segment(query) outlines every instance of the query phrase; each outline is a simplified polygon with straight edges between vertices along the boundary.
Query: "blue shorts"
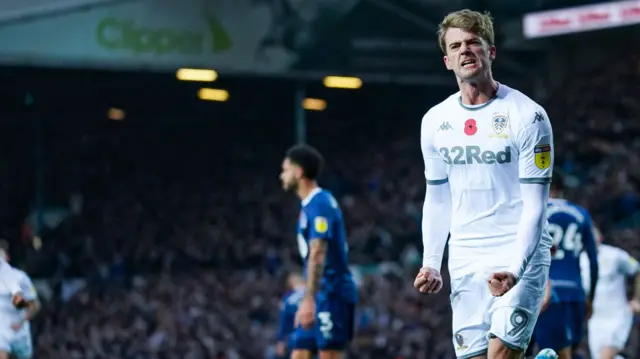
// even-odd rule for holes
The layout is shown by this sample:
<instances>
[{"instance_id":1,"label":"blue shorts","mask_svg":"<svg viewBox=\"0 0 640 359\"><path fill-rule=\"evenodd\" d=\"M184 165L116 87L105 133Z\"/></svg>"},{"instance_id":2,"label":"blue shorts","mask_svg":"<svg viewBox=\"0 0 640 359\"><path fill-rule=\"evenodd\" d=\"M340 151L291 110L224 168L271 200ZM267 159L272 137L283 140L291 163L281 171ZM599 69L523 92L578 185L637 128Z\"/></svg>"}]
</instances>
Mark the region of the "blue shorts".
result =
<instances>
[{"instance_id":1,"label":"blue shorts","mask_svg":"<svg viewBox=\"0 0 640 359\"><path fill-rule=\"evenodd\" d=\"M558 351L568 347L575 347L580 343L583 337L585 329L586 313L585 303L581 302L561 302L550 304L548 308L539 316L534 333L534 338L540 348L549 348Z\"/></svg>"},{"instance_id":2,"label":"blue shorts","mask_svg":"<svg viewBox=\"0 0 640 359\"><path fill-rule=\"evenodd\" d=\"M317 317L315 326L312 330L314 335L310 335L310 331L300 328L296 328L293 335L294 339L293 341L292 350L299 349L312 351L335 350L345 350L348 346L353 337L355 313L355 303L349 302L344 300L337 295L332 293L328 294L319 294L316 304Z\"/></svg>"},{"instance_id":3,"label":"blue shorts","mask_svg":"<svg viewBox=\"0 0 640 359\"><path fill-rule=\"evenodd\" d=\"M313 353L317 352L316 329L304 329L299 327L294 329L293 333L291 334L289 342L287 346L287 358L290 358L290 353L294 350L305 350L309 351Z\"/></svg>"},{"instance_id":4,"label":"blue shorts","mask_svg":"<svg viewBox=\"0 0 640 359\"><path fill-rule=\"evenodd\" d=\"M318 325L317 338L318 350L345 350L351 341L354 333L355 309L355 303L346 301L338 295L333 293L318 295L317 308L317 321Z\"/></svg>"}]
</instances>

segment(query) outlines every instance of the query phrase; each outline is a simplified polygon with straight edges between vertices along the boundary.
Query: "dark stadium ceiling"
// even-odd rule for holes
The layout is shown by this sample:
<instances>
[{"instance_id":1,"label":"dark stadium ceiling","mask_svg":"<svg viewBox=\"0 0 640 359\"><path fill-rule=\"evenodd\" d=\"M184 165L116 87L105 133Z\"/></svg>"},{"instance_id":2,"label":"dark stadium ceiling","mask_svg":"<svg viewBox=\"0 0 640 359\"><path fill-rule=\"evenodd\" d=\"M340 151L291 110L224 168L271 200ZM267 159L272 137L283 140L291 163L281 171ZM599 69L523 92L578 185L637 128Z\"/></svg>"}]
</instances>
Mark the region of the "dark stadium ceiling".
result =
<instances>
[{"instance_id":1,"label":"dark stadium ceiling","mask_svg":"<svg viewBox=\"0 0 640 359\"><path fill-rule=\"evenodd\" d=\"M498 30L498 46L506 34L499 31L503 23L520 19L522 13L579 4L575 1L516 1L498 0L490 1L362 0L349 14L325 31L309 49L303 51L303 60L297 65L297 70L316 70L346 74L357 72L404 73L411 77L440 77L443 87L391 88L366 83L362 90L349 92L324 89L320 83L307 83L307 96L326 98L330 104L330 109L363 106L396 101L416 106L410 117L416 118L438 99L455 88L453 77L444 68L435 33L437 24L448 11L466 7L477 10L490 10L496 19ZM3 98L0 108L2 114L18 114L25 110L23 98L30 91L36 99L34 108L50 113L60 114L77 113L88 111L102 117L109 106L121 107L129 111L153 113L158 115L175 114L177 118L185 118L184 113L208 115L214 109L225 107L246 110L249 102L253 112L275 113L290 117L296 85L293 81L240 76L231 77L221 72L220 77L212 86L228 89L232 99L222 106L200 101L195 96L200 84L178 82L172 73L145 73L16 68L0 67L0 81L13 85L0 87L0 94ZM522 77L522 68L531 68L542 57L530 55L537 50L501 50L496 65L496 77L502 81L512 84L514 78Z\"/></svg>"},{"instance_id":2,"label":"dark stadium ceiling","mask_svg":"<svg viewBox=\"0 0 640 359\"><path fill-rule=\"evenodd\" d=\"M435 32L438 23L446 13L457 9L466 8L482 11L490 10L496 19L496 33L499 50L498 60L495 65L495 74L506 82L521 78L525 68L528 72L540 61L540 56L531 56L538 51L533 42L523 40L519 24L523 13L560 7L577 5L578 1L568 0L543 1L501 0L344 0L341 2L352 4L339 11L335 9L335 0L315 0L321 3L327 1L326 11L314 19L307 19L296 11L292 0L254 0L252 1L273 3L275 14L273 20L276 29L273 36L288 50L295 53L300 58L287 74L291 77L304 73L345 74L373 74L380 78L405 78L401 82L440 85L450 83L442 62L442 55L438 49ZM509 39L509 47L501 46L505 38ZM219 68L220 72L224 74L224 68Z\"/></svg>"},{"instance_id":3,"label":"dark stadium ceiling","mask_svg":"<svg viewBox=\"0 0 640 359\"><path fill-rule=\"evenodd\" d=\"M438 24L446 13L464 8L491 12L496 22L496 36L499 47L506 37L510 37L510 43L524 42L519 23L524 13L572 6L602 1L546 0L529 1L511 0L361 0L343 19L327 29L312 44L309 49L301 51L303 57L296 68L300 70L341 70L347 73L384 73L412 75L417 79L422 76L426 78L441 77L433 83L449 81L442 62L442 56L437 46L436 30ZM531 56L539 50L526 45L522 47L499 48L499 58L495 65L495 72L503 79L520 78L525 69L531 69L539 60L540 56Z\"/></svg>"}]
</instances>

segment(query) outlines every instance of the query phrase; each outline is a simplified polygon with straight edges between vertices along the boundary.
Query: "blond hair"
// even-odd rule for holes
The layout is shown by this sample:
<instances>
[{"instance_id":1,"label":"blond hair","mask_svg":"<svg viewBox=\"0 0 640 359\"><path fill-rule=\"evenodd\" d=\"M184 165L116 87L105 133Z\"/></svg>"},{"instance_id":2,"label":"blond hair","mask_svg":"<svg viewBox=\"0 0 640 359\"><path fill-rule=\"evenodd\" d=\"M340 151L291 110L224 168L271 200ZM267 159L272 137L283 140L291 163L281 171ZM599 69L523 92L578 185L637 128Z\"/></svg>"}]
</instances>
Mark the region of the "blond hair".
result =
<instances>
[{"instance_id":1,"label":"blond hair","mask_svg":"<svg viewBox=\"0 0 640 359\"><path fill-rule=\"evenodd\" d=\"M495 39L493 20L489 12L482 13L468 9L464 9L455 12L449 13L439 25L438 29L439 45L442 51L446 54L446 48L445 35L448 29L453 28L459 28L475 34L485 40L490 45L494 45Z\"/></svg>"}]
</instances>

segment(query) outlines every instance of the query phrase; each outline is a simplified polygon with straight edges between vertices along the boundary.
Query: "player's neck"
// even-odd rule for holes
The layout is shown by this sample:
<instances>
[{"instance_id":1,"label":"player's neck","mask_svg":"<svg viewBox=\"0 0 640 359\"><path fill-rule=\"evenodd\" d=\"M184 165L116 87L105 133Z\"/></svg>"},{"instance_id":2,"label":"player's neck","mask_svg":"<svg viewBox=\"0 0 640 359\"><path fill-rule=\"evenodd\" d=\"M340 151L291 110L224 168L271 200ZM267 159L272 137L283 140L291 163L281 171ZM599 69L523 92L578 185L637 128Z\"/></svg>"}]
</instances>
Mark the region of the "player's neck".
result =
<instances>
[{"instance_id":1,"label":"player's neck","mask_svg":"<svg viewBox=\"0 0 640 359\"><path fill-rule=\"evenodd\" d=\"M318 184L314 181L301 181L298 187L297 194L300 199L304 201L311 193L313 191L318 188L319 188Z\"/></svg>"},{"instance_id":2,"label":"player's neck","mask_svg":"<svg viewBox=\"0 0 640 359\"><path fill-rule=\"evenodd\" d=\"M471 106L484 104L489 102L496 95L498 88L498 83L493 79L491 74L489 72L485 78L471 81L467 81L459 80L459 86L462 104Z\"/></svg>"}]
</instances>

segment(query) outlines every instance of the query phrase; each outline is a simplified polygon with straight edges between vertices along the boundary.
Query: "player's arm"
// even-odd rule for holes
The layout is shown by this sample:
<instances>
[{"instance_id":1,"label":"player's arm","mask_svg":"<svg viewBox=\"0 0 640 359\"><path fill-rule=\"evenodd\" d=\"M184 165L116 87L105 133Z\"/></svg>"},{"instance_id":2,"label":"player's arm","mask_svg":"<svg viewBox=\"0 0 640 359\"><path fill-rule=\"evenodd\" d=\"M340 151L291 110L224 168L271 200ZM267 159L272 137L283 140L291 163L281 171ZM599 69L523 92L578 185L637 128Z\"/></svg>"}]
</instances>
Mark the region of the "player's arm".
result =
<instances>
[{"instance_id":1,"label":"player's arm","mask_svg":"<svg viewBox=\"0 0 640 359\"><path fill-rule=\"evenodd\" d=\"M20 291L22 295L24 302L23 308L26 309L25 314L20 325L27 321L32 320L37 314L40 310L41 305L37 295L37 292L31 280L26 274L22 273L20 280Z\"/></svg>"},{"instance_id":2,"label":"player's arm","mask_svg":"<svg viewBox=\"0 0 640 359\"><path fill-rule=\"evenodd\" d=\"M545 220L545 216L549 193L549 185L551 181L554 157L553 150L553 135L551 125L543 109L537 108L529 117L525 117L516 135L515 143L519 152L519 176L521 196L523 201L523 208L516 237L520 249L514 256L514 260L508 271L513 274L517 282L524 273L532 257L541 238Z\"/></svg>"},{"instance_id":3,"label":"player's arm","mask_svg":"<svg viewBox=\"0 0 640 359\"><path fill-rule=\"evenodd\" d=\"M279 318L278 329L276 337L277 342L276 347L277 355L281 357L285 355L286 349L287 336L289 335L294 322L294 318L292 314L287 305L288 295L283 301L281 305L281 309Z\"/></svg>"},{"instance_id":4,"label":"player's arm","mask_svg":"<svg viewBox=\"0 0 640 359\"><path fill-rule=\"evenodd\" d=\"M585 212L585 221L583 224L583 228L582 239L589 262L589 278L593 278L589 282L588 300L592 303L594 299L597 284L599 276L599 269L596 242L596 238L595 229L592 224L589 214Z\"/></svg>"},{"instance_id":5,"label":"player's arm","mask_svg":"<svg viewBox=\"0 0 640 359\"><path fill-rule=\"evenodd\" d=\"M551 302L552 296L552 286L550 278L547 282L545 289L545 292L540 312L544 312L547 309Z\"/></svg>"},{"instance_id":6,"label":"player's arm","mask_svg":"<svg viewBox=\"0 0 640 359\"><path fill-rule=\"evenodd\" d=\"M632 257L625 251L622 251L621 262L622 269L624 274L628 276L635 276L634 285L633 296L633 300L640 304L640 266L639 262Z\"/></svg>"},{"instance_id":7,"label":"player's arm","mask_svg":"<svg viewBox=\"0 0 640 359\"><path fill-rule=\"evenodd\" d=\"M315 298L316 294L320 290L321 282L325 266L328 243L331 238L333 231L331 227L333 224L331 219L333 210L327 205L323 205L322 208L315 206L311 207L307 215L311 224L309 250L307 274L307 280L305 293L305 297Z\"/></svg>"},{"instance_id":8,"label":"player's arm","mask_svg":"<svg viewBox=\"0 0 640 359\"><path fill-rule=\"evenodd\" d=\"M580 264L582 283L584 291L585 291L590 299L595 297L595 293L590 291L592 278L592 274L590 270L590 261L588 256L586 252L582 252L580 256ZM600 275L597 273L596 277Z\"/></svg>"},{"instance_id":9,"label":"player's arm","mask_svg":"<svg viewBox=\"0 0 640 359\"><path fill-rule=\"evenodd\" d=\"M634 287L634 292L633 297L631 303L633 312L636 314L640 314L640 271L638 271L635 276ZM636 264L637 266L637 261Z\"/></svg>"},{"instance_id":10,"label":"player's arm","mask_svg":"<svg viewBox=\"0 0 640 359\"><path fill-rule=\"evenodd\" d=\"M281 304L281 308L279 317L277 334L276 335L276 340L279 342L284 341L289 333L290 327L293 322L293 318L290 314L286 302L288 297L286 297Z\"/></svg>"},{"instance_id":11,"label":"player's arm","mask_svg":"<svg viewBox=\"0 0 640 359\"><path fill-rule=\"evenodd\" d=\"M440 271L441 265L448 236L450 231L452 206L447 164L443 161L433 143L433 131L428 113L423 119L421 129L421 149L424 161L426 184L426 192L423 206L422 223L423 257L423 268L431 268Z\"/></svg>"}]
</instances>

